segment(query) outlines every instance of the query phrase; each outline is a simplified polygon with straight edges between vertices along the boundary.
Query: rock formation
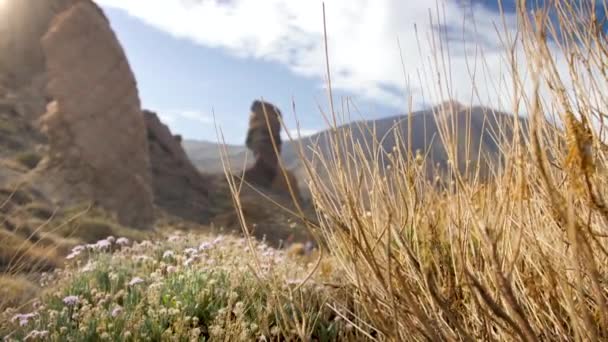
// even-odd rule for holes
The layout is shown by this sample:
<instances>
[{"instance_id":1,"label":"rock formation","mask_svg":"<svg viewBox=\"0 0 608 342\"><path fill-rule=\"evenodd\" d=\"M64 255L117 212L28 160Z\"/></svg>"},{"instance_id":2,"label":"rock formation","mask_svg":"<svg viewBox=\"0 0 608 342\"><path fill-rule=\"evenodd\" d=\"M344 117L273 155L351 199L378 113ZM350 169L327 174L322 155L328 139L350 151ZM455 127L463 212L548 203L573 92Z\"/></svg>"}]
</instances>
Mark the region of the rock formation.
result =
<instances>
[{"instance_id":1,"label":"rock formation","mask_svg":"<svg viewBox=\"0 0 608 342\"><path fill-rule=\"evenodd\" d=\"M252 103L250 110L249 127L246 139L246 145L253 153L255 158L255 162L253 166L245 171L244 180L253 185L272 190L285 195L290 195L289 185L291 185L297 199L301 198L295 177L287 170L282 170L278 159L280 155L282 144L280 133L281 131L281 125L280 118L282 114L277 107L267 102L256 100ZM273 145L273 140L278 152L278 156Z\"/></svg>"},{"instance_id":2,"label":"rock formation","mask_svg":"<svg viewBox=\"0 0 608 342\"><path fill-rule=\"evenodd\" d=\"M49 165L45 176L54 183L57 192L65 191L64 199L73 197L91 199L106 209L115 213L120 223L135 227L147 227L153 220L153 195L151 185L150 168L146 130L135 79L124 52L106 18L98 7L91 1L80 1L55 17L42 41L48 79L48 92L54 101L48 105L46 114L40 120L43 131L47 134L49 142Z\"/></svg>"},{"instance_id":3,"label":"rock formation","mask_svg":"<svg viewBox=\"0 0 608 342\"><path fill-rule=\"evenodd\" d=\"M209 223L209 188L210 180L200 174L188 158L181 145L181 137L177 135L172 135L168 127L162 123L155 113L148 111L144 111L144 116L147 128L149 153L155 204L170 214L185 219L200 223Z\"/></svg>"},{"instance_id":4,"label":"rock formation","mask_svg":"<svg viewBox=\"0 0 608 342\"><path fill-rule=\"evenodd\" d=\"M12 91L16 97L20 107L18 112L29 119L35 119L44 113L48 98L46 91L46 66L44 53L41 43L41 39L48 30L52 20L58 14L66 10L76 3L84 0L5 0L0 2L0 88L4 86Z\"/></svg>"}]
</instances>

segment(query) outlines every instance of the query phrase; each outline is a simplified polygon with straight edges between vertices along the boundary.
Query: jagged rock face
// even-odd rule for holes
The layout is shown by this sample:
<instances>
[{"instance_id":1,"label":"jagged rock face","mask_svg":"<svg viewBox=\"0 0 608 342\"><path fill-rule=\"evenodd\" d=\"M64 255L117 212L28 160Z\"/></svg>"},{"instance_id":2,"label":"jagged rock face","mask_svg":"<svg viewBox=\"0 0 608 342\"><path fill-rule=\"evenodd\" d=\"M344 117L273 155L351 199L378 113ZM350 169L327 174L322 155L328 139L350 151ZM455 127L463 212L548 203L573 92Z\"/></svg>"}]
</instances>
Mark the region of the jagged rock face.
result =
<instances>
[{"instance_id":1,"label":"jagged rock face","mask_svg":"<svg viewBox=\"0 0 608 342\"><path fill-rule=\"evenodd\" d=\"M153 220L153 195L151 187L150 167L145 125L135 79L124 52L104 15L96 5L89 1L80 1L56 17L42 40L48 78L48 93L54 100L48 107L47 112L41 119L42 128L49 138L49 174L57 174L56 187L74 196L93 200L110 211L115 212L120 223L135 227L147 227Z\"/></svg>"},{"instance_id":2,"label":"jagged rock face","mask_svg":"<svg viewBox=\"0 0 608 342\"><path fill-rule=\"evenodd\" d=\"M289 195L290 193L288 184L284 174L285 173L298 199L300 195L295 177L287 170L282 171L277 155L280 155L282 144L280 133L281 129L280 118L282 114L278 108L270 103L257 100L252 103L250 110L249 125L246 141L246 145L253 153L256 160L254 165L245 171L244 179L251 184L263 187L274 191L278 193ZM276 152L273 144L273 139L277 149Z\"/></svg>"},{"instance_id":3,"label":"jagged rock face","mask_svg":"<svg viewBox=\"0 0 608 342\"><path fill-rule=\"evenodd\" d=\"M177 135L172 135L168 127L161 122L155 113L148 111L143 111L147 128L153 189L156 205L172 215L203 224L209 222L209 188L210 180L200 174L188 158L181 145L181 137Z\"/></svg>"}]
</instances>

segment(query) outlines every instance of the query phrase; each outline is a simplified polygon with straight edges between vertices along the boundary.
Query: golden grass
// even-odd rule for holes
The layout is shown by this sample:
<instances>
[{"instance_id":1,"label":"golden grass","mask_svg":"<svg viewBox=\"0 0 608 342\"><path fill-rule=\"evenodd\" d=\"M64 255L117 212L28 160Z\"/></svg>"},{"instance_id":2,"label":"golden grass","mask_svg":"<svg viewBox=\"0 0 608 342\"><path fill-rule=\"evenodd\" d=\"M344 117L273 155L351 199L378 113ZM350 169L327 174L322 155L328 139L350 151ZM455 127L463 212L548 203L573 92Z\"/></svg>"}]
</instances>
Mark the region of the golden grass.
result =
<instances>
[{"instance_id":1,"label":"golden grass","mask_svg":"<svg viewBox=\"0 0 608 342\"><path fill-rule=\"evenodd\" d=\"M455 143L457 130L444 121L440 123L442 140L451 162L449 172L440 179L444 185L438 188L424 173L426 161L404 148L407 138L397 137L403 144L389 154L391 169L386 172L378 165L365 158L367 150L382 152L377 142L365 147L351 140L347 132L332 131L332 154L322 156L316 165L304 159L320 224L309 224L309 230L326 245L335 271L345 277L343 287L352 289L352 307L335 307L337 314L354 314L353 324L371 339L398 341L424 340L441 341L514 340L535 341L558 340L608 340L608 207L605 196L608 191L608 179L603 131L608 101L608 44L601 20L595 14L596 8L608 9L607 1L589 2L554 1L530 15L525 1L520 1L517 14L519 32L505 46L505 58L513 65L514 110L524 106L531 124L525 126L513 119L514 135L495 134L503 155L503 165L491 165L493 177L483 182L474 173L465 175L459 171L460 157ZM532 91L527 91L513 49L517 42L528 68ZM556 52L548 48L548 36L553 38L561 55L569 62L566 76L555 67ZM336 122L339 116L333 107L329 74L330 122ZM237 185L232 185L235 205L242 209ZM312 273L319 271L325 256L321 255L311 267ZM251 228L244 214L239 219L246 235ZM437 110L451 112L453 108L441 107ZM555 20L548 20L548 12L553 13ZM281 296L281 289L277 287L274 295ZM554 126L546 117L557 119ZM295 327L307 322L295 321Z\"/></svg>"},{"instance_id":2,"label":"golden grass","mask_svg":"<svg viewBox=\"0 0 608 342\"><path fill-rule=\"evenodd\" d=\"M55 247L45 247L36 243L32 243L27 237L20 236L13 232L11 232L0 228L0 274L5 273L10 274L25 273L41 271L49 271L61 264L60 258L57 254Z\"/></svg>"},{"instance_id":3,"label":"golden grass","mask_svg":"<svg viewBox=\"0 0 608 342\"><path fill-rule=\"evenodd\" d=\"M264 303L290 303L273 306L273 317L281 322L280 330L307 341L315 327L315 310L329 308L355 329L348 335L373 340L406 341L466 341L489 340L505 341L608 340L608 206L605 198L608 188L603 120L608 108L608 45L594 6L608 7L606 0L597 2L554 1L531 16L524 1L518 2L518 35L505 36L505 58L514 66L510 75L515 95L513 110L524 106L531 124L525 126L514 119L514 135L495 134L504 157L501 165L492 165L491 176L482 183L474 163L465 176L459 169L464 154L455 145L458 130L441 121L441 140L448 150L450 170L435 183L427 177L426 159L405 149L407 138L395 133L403 144L390 151L390 170L385 170L365 157L381 148L376 141L364 147L351 140L347 132L332 132L332 151L314 164L302 158L309 177L318 223L309 220L297 203L292 211L324 248L312 255L302 256L302 246L294 246L290 253L308 267L286 288L285 279L262 277L264 264L256 253L250 253L251 288L264 288ZM259 247L251 240L253 228L237 182L227 176L239 224L247 238L246 247L253 251ZM320 275L328 283L314 284L339 289L339 294L314 305L299 291ZM569 79L558 72L546 38L555 37L560 53L568 62ZM511 40L516 41L528 67L532 90L525 88ZM338 122L329 83L331 111L327 122ZM6 235L6 246L13 245L13 233ZM557 125L550 124L546 117L556 115ZM557 17L548 22L547 9ZM109 231L107 226L90 230ZM452 112L449 106L437 110ZM559 38L554 25L560 25ZM451 92L438 88L436 93ZM226 175L232 174L228 164Z\"/></svg>"},{"instance_id":4,"label":"golden grass","mask_svg":"<svg viewBox=\"0 0 608 342\"><path fill-rule=\"evenodd\" d=\"M30 280L22 276L16 276L0 275L0 311L10 307L19 307L25 304L39 293L39 288Z\"/></svg>"}]
</instances>

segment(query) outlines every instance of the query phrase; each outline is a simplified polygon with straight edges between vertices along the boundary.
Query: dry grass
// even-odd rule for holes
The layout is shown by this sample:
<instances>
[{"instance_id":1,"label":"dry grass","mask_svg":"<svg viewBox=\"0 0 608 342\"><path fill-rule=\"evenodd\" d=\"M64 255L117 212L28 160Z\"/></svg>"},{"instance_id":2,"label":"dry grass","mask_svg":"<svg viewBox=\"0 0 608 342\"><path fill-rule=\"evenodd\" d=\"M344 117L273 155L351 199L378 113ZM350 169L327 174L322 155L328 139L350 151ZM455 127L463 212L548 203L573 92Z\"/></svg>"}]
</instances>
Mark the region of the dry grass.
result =
<instances>
[{"instance_id":1,"label":"dry grass","mask_svg":"<svg viewBox=\"0 0 608 342\"><path fill-rule=\"evenodd\" d=\"M391 151L380 151L377 143L365 146L351 140L347 131L333 131L331 156L321 155L317 166L304 159L320 224L308 226L327 246L336 271L346 277L343 287L352 289L351 306L333 307L338 314L353 314L353 323L370 339L402 341L419 340L516 340L533 341L556 340L608 340L608 207L604 196L607 192L606 149L603 143L604 119L608 105L608 43L595 6L607 7L606 1L573 3L566 1L553 1L530 16L523 1L518 6L519 33L513 39L524 56L532 82L531 92L527 92L511 43L505 45L505 56L513 66L514 109L524 107L530 119L530 125L524 125L514 118L512 135L494 134L504 156L502 165L493 165L493 177L482 183L475 171L464 175L457 168L462 162L456 147L457 131L448 122L440 121L441 139L448 152L451 170L439 179L440 187L426 177L426 160L405 149L407 138L396 136L403 143ZM559 73L555 65L555 54L548 49L548 37L552 37L569 64L567 74ZM389 153L391 169L387 172L366 158L371 153ZM233 186L235 205L241 207L238 188ZM251 229L243 214L241 223L245 234ZM337 122L338 113L332 107L329 122ZM320 270L323 255L311 270ZM435 93L450 94L449 89L435 89ZM443 106L438 111L451 112L453 108ZM295 321L294 328L307 322Z\"/></svg>"},{"instance_id":2,"label":"dry grass","mask_svg":"<svg viewBox=\"0 0 608 342\"><path fill-rule=\"evenodd\" d=\"M12 232L0 228L0 274L10 274L25 273L43 271L49 271L61 264L60 259L54 247L44 247Z\"/></svg>"},{"instance_id":3,"label":"dry grass","mask_svg":"<svg viewBox=\"0 0 608 342\"><path fill-rule=\"evenodd\" d=\"M30 280L22 276L14 276L0 275L0 310L10 307L20 307L26 303L38 294L39 288Z\"/></svg>"},{"instance_id":4,"label":"dry grass","mask_svg":"<svg viewBox=\"0 0 608 342\"><path fill-rule=\"evenodd\" d=\"M507 163L494 166L494 178L483 184L475 177L466 178L453 166L440 189L425 176L425 160L398 146L390 155L392 168L385 174L377 164L366 161L364 150L378 146L362 146L350 140L347 133L335 133L332 138L333 154L320 162L328 180L308 162L314 200L321 222L310 229L322 235L332 256L337 259L335 266L348 279L344 285L353 288L352 308L335 308L339 312L350 311L363 320L354 322L363 331L375 331L377 339L398 341L423 340L441 341L512 340L536 341L557 340L608 340L608 208L606 202L608 176L605 171L606 151L602 142L605 111L608 107L608 54L606 34L590 2L552 1L549 7L530 15L522 1L518 14L520 32L516 38L528 65L533 87L530 93L524 91L524 78L515 71L512 75L516 98L512 108L525 107L531 121L529 130L511 137L496 135ZM551 36L559 42L560 52L569 62L569 79L558 73L546 41ZM460 165L452 128L443 121L441 138L448 151L452 166ZM557 114L557 127L551 125L544 117ZM550 10L557 20L549 21L546 14ZM505 52L506 59L512 58L508 45ZM601 1L596 4L606 9L607 2ZM522 124L513 122L517 133ZM516 71L518 60L510 59ZM560 37L553 25L560 25ZM448 106L438 111L451 111ZM333 119L339 116L332 110Z\"/></svg>"},{"instance_id":5,"label":"dry grass","mask_svg":"<svg viewBox=\"0 0 608 342\"><path fill-rule=\"evenodd\" d=\"M264 309L250 321L259 326L279 328L276 335L293 340L309 340L319 329L319 322L349 322L339 331L343 339L405 341L474 341L481 340L514 341L608 340L608 205L603 195L607 193L606 150L602 141L605 111L608 107L608 52L605 35L591 5L608 7L605 0L572 5L570 1L552 1L549 8L558 20L547 21L546 10L530 16L523 1L517 14L520 32L510 37L519 44L533 84L531 92L526 88L511 46L505 36L505 57L514 67L511 74L515 95L513 110L523 106L531 119L523 134L495 135L504 155L504 163L494 166L491 178L482 183L474 172L461 175L453 128L443 121L441 139L447 147L453 169L435 183L427 178L425 157L417 156L399 144L390 154L391 170L385 171L364 157L379 146L360 146L344 132L334 134L332 155L323 157L315 166L304 159L319 224L307 220L302 208L291 209L308 227L311 234L326 248L302 261L305 267L285 286L286 275L293 264L285 262L285 272L268 277L267 266L251 236L252 230L238 184L228 176L238 221L248 239L239 244L234 253L239 269L231 286L245 290L244 300ZM125 259L106 257L108 266L97 271L97 282L105 284L109 273L124 272L121 282L143 271L153 271L160 288L169 287L167 300L150 302L160 311L181 296L189 309L199 310L200 296L209 293L200 288L203 267L174 278L163 273L160 261L150 264L154 267L129 266L126 261L133 262L132 251L125 251ZM135 299L127 301L141 335L161 336L159 320L139 308L149 304L134 289ZM557 36L553 25L560 24L559 47L569 63L569 79L557 72L546 42L548 36ZM233 305L223 301L206 316L223 321L218 339L232 339L242 330L218 308ZM77 280L64 279L65 293L88 298L91 279L81 275ZM173 321L167 334L182 333L181 317ZM166 246L157 242L155 251L142 247L141 253L154 252L158 260ZM556 114L557 128L544 118ZM236 269L220 264L209 271L226 268L229 273ZM58 312L64 306L58 297L53 299ZM99 312L109 316L108 308L99 303ZM339 117L332 106L330 122ZM69 330L69 336L82 337L77 330ZM516 121L512 124L517 134L522 126ZM28 333L21 328L14 328L20 336ZM44 327L44 321L36 321L36 328ZM574 98L565 89L573 89Z\"/></svg>"}]
</instances>

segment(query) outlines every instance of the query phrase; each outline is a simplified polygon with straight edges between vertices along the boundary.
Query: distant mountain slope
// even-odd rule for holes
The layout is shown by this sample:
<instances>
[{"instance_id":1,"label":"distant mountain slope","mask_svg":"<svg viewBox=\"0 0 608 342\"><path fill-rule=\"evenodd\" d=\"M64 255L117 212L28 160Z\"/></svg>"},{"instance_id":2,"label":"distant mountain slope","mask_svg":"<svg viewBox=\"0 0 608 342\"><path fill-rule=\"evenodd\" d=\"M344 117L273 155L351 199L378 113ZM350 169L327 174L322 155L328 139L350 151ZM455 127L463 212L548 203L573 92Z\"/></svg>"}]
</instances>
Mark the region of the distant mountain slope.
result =
<instances>
[{"instance_id":1,"label":"distant mountain slope","mask_svg":"<svg viewBox=\"0 0 608 342\"><path fill-rule=\"evenodd\" d=\"M512 135L512 127L514 116L482 107L473 107L469 108L459 107L453 112L441 111L436 108L411 113L411 120L408 120L408 115L401 115L380 119L355 122L338 127L340 132L350 132L349 139L364 146L381 146L385 152L390 152L396 144L395 132L399 132L404 149L408 147L408 132L411 132L411 149L413 154L417 151L428 156L429 176L434 171L430 168L438 166L440 170L446 170L448 163L448 155L441 138L441 132L447 130L454 139L460 170L465 171L468 159L469 166L481 164L482 175L487 177L487 163L495 164L500 154L498 141L505 138L510 139ZM183 145L195 164L202 170L209 172L222 168L217 146L213 143L191 141ZM310 147L314 146L326 156L330 155L330 139L327 130L301 139L306 157L311 159L313 155ZM299 141L286 141L284 145L282 154L285 165L295 170L296 175L303 176L305 173L300 166L298 155ZM242 165L246 151L245 146L228 146L228 153L233 166ZM527 127L527 119L520 118L522 127ZM371 160L372 154L367 153L366 157Z\"/></svg>"},{"instance_id":2,"label":"distant mountain slope","mask_svg":"<svg viewBox=\"0 0 608 342\"><path fill-rule=\"evenodd\" d=\"M223 173L223 168L220 155L220 145L213 142L193 140L183 140L182 145L194 165L207 173ZM224 145L221 152L223 153L225 148L230 165L239 169L242 169L243 162L245 159L245 154L247 150L246 146L228 145ZM253 163L253 156L249 156L248 164Z\"/></svg>"}]
</instances>

